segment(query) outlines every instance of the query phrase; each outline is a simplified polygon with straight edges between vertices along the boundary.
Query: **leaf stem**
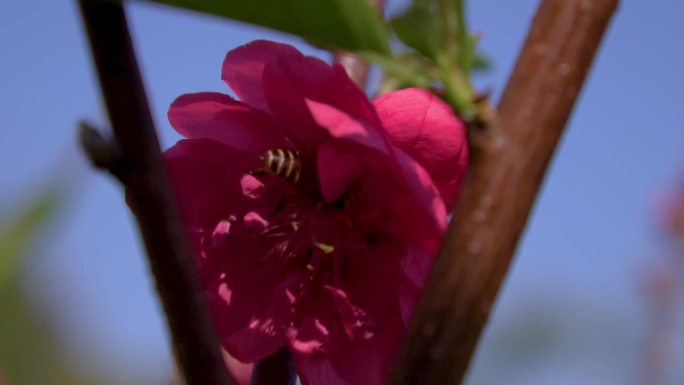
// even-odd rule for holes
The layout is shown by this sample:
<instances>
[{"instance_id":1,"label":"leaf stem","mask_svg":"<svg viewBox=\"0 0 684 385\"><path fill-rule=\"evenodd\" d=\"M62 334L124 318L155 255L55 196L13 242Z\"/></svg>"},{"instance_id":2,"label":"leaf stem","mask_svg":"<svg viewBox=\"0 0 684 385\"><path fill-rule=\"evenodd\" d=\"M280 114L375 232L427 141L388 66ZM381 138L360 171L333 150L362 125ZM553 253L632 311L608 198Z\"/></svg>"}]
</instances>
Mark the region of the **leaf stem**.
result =
<instances>
[{"instance_id":1,"label":"leaf stem","mask_svg":"<svg viewBox=\"0 0 684 385\"><path fill-rule=\"evenodd\" d=\"M470 73L472 65L472 56L473 48L468 31L465 14L464 4L463 0L455 0L454 11L456 20L454 21L456 25L456 37L458 46L460 49L457 53L460 69L467 87L471 88L470 79Z\"/></svg>"},{"instance_id":2,"label":"leaf stem","mask_svg":"<svg viewBox=\"0 0 684 385\"><path fill-rule=\"evenodd\" d=\"M440 53L437 57L437 66L440 70L442 82L444 89L444 93L443 97L454 109L456 113L463 119L467 121L474 112L472 102L472 91L465 83L459 70L453 70L453 66L447 55Z\"/></svg>"},{"instance_id":3,"label":"leaf stem","mask_svg":"<svg viewBox=\"0 0 684 385\"><path fill-rule=\"evenodd\" d=\"M476 112L472 102L473 91L469 78L468 57L467 53L470 48L466 26L462 0L438 0L438 4L445 36L443 50L436 56L436 64L441 73L441 81L444 87L444 99L451 104L457 114L465 120L470 120L472 115Z\"/></svg>"}]
</instances>

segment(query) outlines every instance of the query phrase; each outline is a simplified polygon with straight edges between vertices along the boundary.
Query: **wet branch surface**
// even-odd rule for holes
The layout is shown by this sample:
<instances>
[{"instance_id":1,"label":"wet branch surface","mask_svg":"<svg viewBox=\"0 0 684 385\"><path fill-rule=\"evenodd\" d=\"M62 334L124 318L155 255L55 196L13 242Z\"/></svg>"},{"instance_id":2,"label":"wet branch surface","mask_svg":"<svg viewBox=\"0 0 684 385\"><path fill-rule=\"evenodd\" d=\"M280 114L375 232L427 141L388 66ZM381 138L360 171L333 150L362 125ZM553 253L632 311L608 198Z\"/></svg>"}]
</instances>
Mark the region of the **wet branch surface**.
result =
<instances>
[{"instance_id":1,"label":"wet branch surface","mask_svg":"<svg viewBox=\"0 0 684 385\"><path fill-rule=\"evenodd\" d=\"M128 202L136 217L149 258L149 262L166 316L179 369L188 385L231 385L235 382L230 378L223 362L206 306L198 284L194 265L161 153L130 37L123 7L120 2L93 0L79 0L79 4L115 138L110 141L85 124L81 125L80 139L86 153L94 164L111 172L126 189Z\"/></svg>"},{"instance_id":2,"label":"wet branch surface","mask_svg":"<svg viewBox=\"0 0 684 385\"><path fill-rule=\"evenodd\" d=\"M430 277L389 381L391 385L430 385L461 384L512 258L550 160L588 72L604 32L617 6L618 0L543 0L538 10L525 43L498 107L498 120L492 128L471 133L471 166L441 251Z\"/></svg>"}]
</instances>

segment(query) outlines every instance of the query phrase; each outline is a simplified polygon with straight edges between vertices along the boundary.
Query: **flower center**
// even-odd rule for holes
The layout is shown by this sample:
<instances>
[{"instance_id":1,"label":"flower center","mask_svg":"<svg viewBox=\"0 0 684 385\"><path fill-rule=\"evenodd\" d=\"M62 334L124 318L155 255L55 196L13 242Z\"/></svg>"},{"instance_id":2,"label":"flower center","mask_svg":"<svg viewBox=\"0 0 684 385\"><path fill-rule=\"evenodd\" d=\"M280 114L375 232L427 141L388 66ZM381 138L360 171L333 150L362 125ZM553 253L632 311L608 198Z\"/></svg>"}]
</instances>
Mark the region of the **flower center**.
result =
<instances>
[{"instance_id":1,"label":"flower center","mask_svg":"<svg viewBox=\"0 0 684 385\"><path fill-rule=\"evenodd\" d=\"M310 291L312 285L339 284L341 279L342 262L338 256L341 247L346 247L345 243L355 237L352 222L344 208L344 201L326 203L316 194L302 191L292 196L285 196L266 219L265 229L257 234L264 242L271 245L269 252L261 258L265 260L275 260L301 272L304 278L304 286L300 294L305 295Z\"/></svg>"},{"instance_id":2,"label":"flower center","mask_svg":"<svg viewBox=\"0 0 684 385\"><path fill-rule=\"evenodd\" d=\"M346 335L353 340L370 338L375 321L371 321L365 310L356 306L345 289L349 285L347 281L354 270L356 256L368 251L368 247L374 247L380 241L367 226L361 226L354 214L362 211L355 200L347 194L332 202L325 202L318 189L318 182L304 174L298 184L272 173L260 175L265 186L276 194L278 203L263 217L262 225L256 234L258 241L268 246L268 251L258 262L282 264L289 277L297 277L289 289L292 296L292 309L295 313L307 311L309 304L322 300L330 301L335 310L335 317L341 324Z\"/></svg>"}]
</instances>

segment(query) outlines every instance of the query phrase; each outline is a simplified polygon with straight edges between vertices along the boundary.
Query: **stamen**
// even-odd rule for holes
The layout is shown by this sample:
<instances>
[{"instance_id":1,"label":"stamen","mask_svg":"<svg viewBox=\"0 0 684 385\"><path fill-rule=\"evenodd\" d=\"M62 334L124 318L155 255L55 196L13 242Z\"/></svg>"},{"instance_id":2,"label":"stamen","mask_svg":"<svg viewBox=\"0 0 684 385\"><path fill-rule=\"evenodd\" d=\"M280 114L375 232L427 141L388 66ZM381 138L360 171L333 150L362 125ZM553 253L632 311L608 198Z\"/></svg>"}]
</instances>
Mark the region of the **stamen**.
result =
<instances>
[{"instance_id":1,"label":"stamen","mask_svg":"<svg viewBox=\"0 0 684 385\"><path fill-rule=\"evenodd\" d=\"M335 247L331 245L315 241L314 240L313 244L322 251L323 251L323 253L328 255L329 254L333 253L335 251Z\"/></svg>"}]
</instances>

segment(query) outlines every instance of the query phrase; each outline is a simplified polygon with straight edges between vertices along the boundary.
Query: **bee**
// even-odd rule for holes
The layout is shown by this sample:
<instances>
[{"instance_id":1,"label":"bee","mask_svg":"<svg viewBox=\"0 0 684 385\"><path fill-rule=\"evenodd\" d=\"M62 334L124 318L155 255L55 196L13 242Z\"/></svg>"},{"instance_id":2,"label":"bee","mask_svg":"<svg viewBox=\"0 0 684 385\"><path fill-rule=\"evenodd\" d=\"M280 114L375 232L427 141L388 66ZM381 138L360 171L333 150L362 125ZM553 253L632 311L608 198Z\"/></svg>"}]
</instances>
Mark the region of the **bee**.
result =
<instances>
[{"instance_id":1,"label":"bee","mask_svg":"<svg viewBox=\"0 0 684 385\"><path fill-rule=\"evenodd\" d=\"M264 165L265 170L278 177L296 184L300 180L302 169L302 164L298 153L284 149L271 149L262 154L260 158Z\"/></svg>"}]
</instances>

